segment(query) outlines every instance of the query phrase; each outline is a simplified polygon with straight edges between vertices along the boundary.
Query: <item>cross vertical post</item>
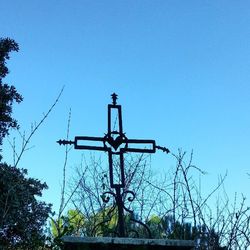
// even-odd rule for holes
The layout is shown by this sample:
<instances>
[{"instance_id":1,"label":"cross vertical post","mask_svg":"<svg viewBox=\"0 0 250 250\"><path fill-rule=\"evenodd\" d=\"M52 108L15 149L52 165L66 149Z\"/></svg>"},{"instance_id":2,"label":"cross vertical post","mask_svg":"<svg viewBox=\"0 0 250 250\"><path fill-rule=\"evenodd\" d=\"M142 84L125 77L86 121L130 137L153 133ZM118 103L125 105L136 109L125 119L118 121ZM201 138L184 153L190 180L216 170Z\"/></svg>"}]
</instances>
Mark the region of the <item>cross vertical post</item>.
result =
<instances>
[{"instance_id":1,"label":"cross vertical post","mask_svg":"<svg viewBox=\"0 0 250 250\"><path fill-rule=\"evenodd\" d=\"M118 212L117 232L113 232L120 237L124 237L129 236L129 232L125 229L124 210L132 216L134 212L125 206L125 198L127 194L133 195L127 201L132 202L135 197L134 191L124 190L126 180L124 166L124 154L129 152L140 153L155 153L157 148L167 153L171 152L167 148L158 146L156 146L155 140L128 139L123 131L122 116L122 112L121 105L117 105L117 94L113 93L112 95L112 104L108 104L108 125L107 134L103 137L79 136L75 137L74 141L62 140L56 141L61 145L74 145L74 149L85 150L94 150L106 152L108 153L109 167L109 175L110 187L116 191L114 192L104 192L104 195L111 195L115 200ZM146 228L150 238L151 234L149 228L143 223L132 217L130 220ZM87 142L96 143L96 145L89 146ZM103 201L107 203L110 200L103 198Z\"/></svg>"},{"instance_id":2,"label":"cross vertical post","mask_svg":"<svg viewBox=\"0 0 250 250\"><path fill-rule=\"evenodd\" d=\"M125 187L124 161L123 152L119 149L123 142L125 136L123 133L122 116L121 105L117 105L117 96L114 92L112 95L113 103L108 105L108 121L107 142L111 146L109 151L108 149L109 161L110 187L115 189L115 196L118 212L118 232L120 237L125 237L124 215L123 202L122 196L121 189ZM119 170L118 183L115 183L114 176L114 161L114 156L119 155ZM115 118L115 121L112 122L112 118Z\"/></svg>"}]
</instances>

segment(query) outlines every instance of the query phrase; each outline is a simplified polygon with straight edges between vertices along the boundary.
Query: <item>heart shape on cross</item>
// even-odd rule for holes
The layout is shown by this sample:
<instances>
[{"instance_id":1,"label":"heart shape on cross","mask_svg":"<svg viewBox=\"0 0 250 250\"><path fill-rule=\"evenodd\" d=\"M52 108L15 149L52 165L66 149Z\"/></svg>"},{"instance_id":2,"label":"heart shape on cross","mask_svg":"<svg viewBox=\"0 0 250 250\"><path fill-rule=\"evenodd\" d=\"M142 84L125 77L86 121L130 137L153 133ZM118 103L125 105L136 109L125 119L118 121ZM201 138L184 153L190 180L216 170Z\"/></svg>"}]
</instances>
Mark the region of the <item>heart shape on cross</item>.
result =
<instances>
[{"instance_id":1,"label":"heart shape on cross","mask_svg":"<svg viewBox=\"0 0 250 250\"><path fill-rule=\"evenodd\" d=\"M107 142L116 150L118 149L120 145L124 142L122 136L118 136L118 137L114 139L114 138L110 136L109 138L108 136Z\"/></svg>"}]
</instances>

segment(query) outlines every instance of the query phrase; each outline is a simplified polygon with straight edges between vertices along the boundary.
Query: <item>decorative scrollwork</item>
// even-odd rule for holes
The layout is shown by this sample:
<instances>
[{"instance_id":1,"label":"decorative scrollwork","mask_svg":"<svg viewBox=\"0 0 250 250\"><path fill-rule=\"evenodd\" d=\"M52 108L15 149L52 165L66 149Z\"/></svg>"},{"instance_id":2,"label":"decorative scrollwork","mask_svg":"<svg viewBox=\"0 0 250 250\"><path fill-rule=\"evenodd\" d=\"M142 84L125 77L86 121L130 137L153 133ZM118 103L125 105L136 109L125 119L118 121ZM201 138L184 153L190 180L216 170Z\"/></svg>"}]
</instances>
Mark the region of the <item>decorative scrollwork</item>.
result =
<instances>
[{"instance_id":1,"label":"decorative scrollwork","mask_svg":"<svg viewBox=\"0 0 250 250\"><path fill-rule=\"evenodd\" d=\"M101 196L102 200L104 203L108 203L110 200L110 196L113 196L116 200L116 194L114 192L108 191L106 192L104 192Z\"/></svg>"},{"instance_id":2,"label":"decorative scrollwork","mask_svg":"<svg viewBox=\"0 0 250 250\"><path fill-rule=\"evenodd\" d=\"M150 230L148 226L144 223L136 219L135 220L134 212L132 210L125 206L124 202L123 205L123 207L125 211L129 212L130 216L130 221L138 224L143 227L146 231L149 238L152 238L152 235ZM127 190L123 192L123 196L125 196L125 198L128 194L130 195L126 200L130 202L133 202L136 196L134 192L129 190ZM127 231L129 232L127 233L133 233L137 236L135 237L139 237L139 232L135 229L131 229Z\"/></svg>"},{"instance_id":3,"label":"decorative scrollwork","mask_svg":"<svg viewBox=\"0 0 250 250\"><path fill-rule=\"evenodd\" d=\"M130 202L130 203L134 201L136 196L134 192L129 190L126 190L120 193L120 189L115 192L110 191L104 192L101 196L102 200L106 204L110 202L111 198L113 198L113 203L111 207L109 207L108 211L104 218L102 222L97 223L92 231L93 235L96 236L100 230L98 228L102 229L104 225L110 223L111 221L116 221L118 225L113 225L110 229L107 225L106 230L106 235L104 235L104 232L99 233L105 236L110 235L115 236L121 236L119 230L119 219L117 218L119 209L122 209L127 214L124 214L124 228L125 236L132 237L140 237L140 232L144 231L144 237L146 231L148 238L152 238L150 230L148 226L144 223L135 218L134 213L130 208L125 205L126 202ZM136 226L136 224L139 225L140 226ZM114 220L111 218L115 218Z\"/></svg>"},{"instance_id":4,"label":"decorative scrollwork","mask_svg":"<svg viewBox=\"0 0 250 250\"><path fill-rule=\"evenodd\" d=\"M130 201L128 202L133 202L133 201L135 198L135 193L133 191L127 190L125 191L124 191L122 195L123 197L123 201L125 200ZM124 210L130 213L131 214L134 212L131 210L127 207L126 207L124 202L123 202L123 206ZM129 195L128 197L126 196Z\"/></svg>"},{"instance_id":5,"label":"decorative scrollwork","mask_svg":"<svg viewBox=\"0 0 250 250\"><path fill-rule=\"evenodd\" d=\"M129 190L127 190L123 192L123 196L132 195L128 197L127 196L127 200L130 202L131 202L135 199L135 195L136 196L134 192Z\"/></svg>"}]
</instances>

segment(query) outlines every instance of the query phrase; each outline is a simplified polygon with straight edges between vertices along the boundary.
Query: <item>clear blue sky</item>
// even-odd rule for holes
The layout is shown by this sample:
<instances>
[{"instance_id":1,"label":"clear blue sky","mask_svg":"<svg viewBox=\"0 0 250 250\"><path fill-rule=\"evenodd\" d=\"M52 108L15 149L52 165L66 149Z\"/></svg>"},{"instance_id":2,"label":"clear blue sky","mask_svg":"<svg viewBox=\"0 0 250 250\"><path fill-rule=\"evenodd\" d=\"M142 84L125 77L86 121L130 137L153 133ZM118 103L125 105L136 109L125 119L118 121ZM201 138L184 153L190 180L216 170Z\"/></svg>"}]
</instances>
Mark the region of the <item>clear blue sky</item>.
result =
<instances>
[{"instance_id":1,"label":"clear blue sky","mask_svg":"<svg viewBox=\"0 0 250 250\"><path fill-rule=\"evenodd\" d=\"M31 122L37 121L53 102L64 84L65 89L58 105L31 142L35 147L26 152L19 166L28 168L30 175L47 182L50 188L45 194L45 199L56 204L59 194L64 153L64 149L58 146L55 141L66 136L68 110L72 108L71 139L76 135L91 135L102 136L107 126L106 106L110 101L110 94L115 91L119 94L118 103L123 104L124 129L129 137L134 138L156 139L158 144L169 147L172 152L177 152L178 147L188 151L194 150L194 164L208 172L204 182L204 189L210 190L216 183L219 175L229 171L225 186L231 196L235 192L247 194L250 182L246 172L250 172L250 7L250 1L216 0L212 1L144 0L110 1L78 0L72 1L0 0L0 37L11 37L20 44L20 52L11 54L11 59L8 64L11 72L5 81L15 85L24 98L23 103L15 107L15 116L19 120L22 130L29 131ZM152 163L160 168L173 164L160 152L152 157ZM80 151L71 154L69 168L73 168L80 160ZM5 153L5 160L12 161L11 152L6 146Z\"/></svg>"}]
</instances>

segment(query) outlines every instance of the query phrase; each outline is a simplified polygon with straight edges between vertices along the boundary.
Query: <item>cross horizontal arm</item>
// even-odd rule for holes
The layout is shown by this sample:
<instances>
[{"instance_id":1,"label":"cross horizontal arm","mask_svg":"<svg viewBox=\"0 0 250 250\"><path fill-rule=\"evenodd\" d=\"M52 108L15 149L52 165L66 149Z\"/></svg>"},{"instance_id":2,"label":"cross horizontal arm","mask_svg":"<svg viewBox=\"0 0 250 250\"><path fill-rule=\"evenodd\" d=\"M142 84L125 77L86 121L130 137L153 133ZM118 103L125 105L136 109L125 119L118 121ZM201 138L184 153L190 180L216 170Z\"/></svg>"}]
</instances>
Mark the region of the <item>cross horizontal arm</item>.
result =
<instances>
[{"instance_id":1,"label":"cross horizontal arm","mask_svg":"<svg viewBox=\"0 0 250 250\"><path fill-rule=\"evenodd\" d=\"M146 153L155 153L156 149L156 145L154 140L147 140L131 139L127 139L127 144L125 148L121 150L123 150L125 152L129 152ZM135 146L140 146L142 147L141 148L137 147ZM148 147L146 148L145 148L146 145ZM142 148L143 146L144 146L144 148Z\"/></svg>"},{"instance_id":2,"label":"cross horizontal arm","mask_svg":"<svg viewBox=\"0 0 250 250\"><path fill-rule=\"evenodd\" d=\"M75 139L75 149L79 149L92 150L104 151L108 151L106 147L104 147L104 143L103 146L82 145L78 143L82 141L83 141L91 143L92 142L99 142L103 143L104 141L104 138L102 137L97 137L81 136L76 136Z\"/></svg>"},{"instance_id":3,"label":"cross horizontal arm","mask_svg":"<svg viewBox=\"0 0 250 250\"><path fill-rule=\"evenodd\" d=\"M108 151L107 147L104 146L103 141L104 143L104 139L103 137L99 137L81 136L76 136L74 141L61 140L57 141L60 145L71 145L73 144L75 149L88 150L89 150ZM101 145L87 145L88 143L90 144L94 142L99 142L103 144ZM84 142L86 144L80 144L80 142Z\"/></svg>"}]
</instances>

